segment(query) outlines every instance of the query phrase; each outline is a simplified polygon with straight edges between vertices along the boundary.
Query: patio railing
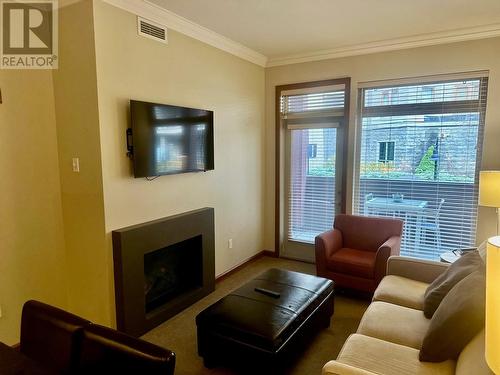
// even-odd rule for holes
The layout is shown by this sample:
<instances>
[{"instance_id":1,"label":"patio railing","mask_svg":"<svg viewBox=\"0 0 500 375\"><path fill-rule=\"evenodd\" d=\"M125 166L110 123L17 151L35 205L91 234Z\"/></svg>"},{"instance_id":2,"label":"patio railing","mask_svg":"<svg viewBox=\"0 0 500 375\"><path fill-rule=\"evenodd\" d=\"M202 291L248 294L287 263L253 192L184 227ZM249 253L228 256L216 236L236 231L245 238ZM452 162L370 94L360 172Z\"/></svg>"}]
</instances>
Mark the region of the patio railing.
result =
<instances>
[{"instance_id":1,"label":"patio railing","mask_svg":"<svg viewBox=\"0 0 500 375\"><path fill-rule=\"evenodd\" d=\"M365 198L369 193L376 197L390 198L393 193L402 193L405 199L426 201L429 209L435 208L441 198L445 200L439 215L438 231L431 230L424 224L430 219L417 220L416 216L399 211L376 212L371 214L398 217L406 221L401 250L401 255L430 259L438 259L443 252L458 248L474 246L475 241L477 209L477 189L474 184L456 183L442 183L380 179L368 179L362 178L354 196L354 208L361 208L354 214L365 214ZM318 196L317 192L334 192L334 179L330 177L307 176L304 197L303 222L297 222L295 230L299 232L304 227L311 238L303 240L310 242L314 241L314 235L330 228L335 214L333 194L326 193L322 196ZM309 218L313 218L319 213L327 218L321 222Z\"/></svg>"}]
</instances>

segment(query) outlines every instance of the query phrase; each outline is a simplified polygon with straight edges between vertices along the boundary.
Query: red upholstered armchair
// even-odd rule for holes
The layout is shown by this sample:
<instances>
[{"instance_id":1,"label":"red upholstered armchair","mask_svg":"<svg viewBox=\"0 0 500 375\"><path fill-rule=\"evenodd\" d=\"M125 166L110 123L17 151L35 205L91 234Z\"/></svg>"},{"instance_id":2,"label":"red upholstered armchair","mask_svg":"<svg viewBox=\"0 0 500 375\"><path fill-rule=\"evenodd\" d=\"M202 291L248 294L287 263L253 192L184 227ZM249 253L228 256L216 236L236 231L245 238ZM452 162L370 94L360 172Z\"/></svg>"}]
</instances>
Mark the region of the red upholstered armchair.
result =
<instances>
[{"instance_id":1,"label":"red upholstered armchair","mask_svg":"<svg viewBox=\"0 0 500 375\"><path fill-rule=\"evenodd\" d=\"M334 280L337 286L370 292L374 291L386 273L386 267L389 256L399 255L403 224L403 220L349 215L336 215L333 229L318 235L315 239L315 247L317 275Z\"/></svg>"}]
</instances>

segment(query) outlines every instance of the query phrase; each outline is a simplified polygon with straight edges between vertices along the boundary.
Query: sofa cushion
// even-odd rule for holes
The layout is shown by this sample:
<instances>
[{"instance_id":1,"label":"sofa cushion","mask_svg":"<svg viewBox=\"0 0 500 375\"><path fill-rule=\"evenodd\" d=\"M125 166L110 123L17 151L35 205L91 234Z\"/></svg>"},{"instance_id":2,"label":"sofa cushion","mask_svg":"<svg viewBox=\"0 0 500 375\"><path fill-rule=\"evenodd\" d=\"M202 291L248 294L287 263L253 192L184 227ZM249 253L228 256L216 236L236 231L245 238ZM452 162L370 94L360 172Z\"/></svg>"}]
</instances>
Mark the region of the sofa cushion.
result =
<instances>
[{"instance_id":1,"label":"sofa cushion","mask_svg":"<svg viewBox=\"0 0 500 375\"><path fill-rule=\"evenodd\" d=\"M376 254L375 252L346 248L342 248L330 256L327 260L327 264L329 269L335 272L367 278L373 278Z\"/></svg>"},{"instance_id":2,"label":"sofa cushion","mask_svg":"<svg viewBox=\"0 0 500 375\"><path fill-rule=\"evenodd\" d=\"M477 375L493 375L493 373L488 366L485 359L485 331L483 330L473 338L461 352L458 359L456 369L456 375L468 375L472 374Z\"/></svg>"},{"instance_id":3,"label":"sofa cushion","mask_svg":"<svg viewBox=\"0 0 500 375\"><path fill-rule=\"evenodd\" d=\"M370 371L364 370L357 367L352 366L333 360L331 360L324 365L322 371L322 375L380 375Z\"/></svg>"},{"instance_id":4,"label":"sofa cushion","mask_svg":"<svg viewBox=\"0 0 500 375\"><path fill-rule=\"evenodd\" d=\"M484 327L485 321L485 269L483 268L474 272L455 285L442 301L431 320L428 331L424 337L420 354L420 361L438 362L449 359L456 359L462 350L473 337Z\"/></svg>"},{"instance_id":5,"label":"sofa cushion","mask_svg":"<svg viewBox=\"0 0 500 375\"><path fill-rule=\"evenodd\" d=\"M384 302L372 302L365 313L358 328L357 333L369 336L394 343L411 347L419 350L430 323L430 320L426 319L422 311Z\"/></svg>"},{"instance_id":6,"label":"sofa cushion","mask_svg":"<svg viewBox=\"0 0 500 375\"><path fill-rule=\"evenodd\" d=\"M389 275L384 277L375 292L374 291L373 301L381 301L415 309L422 310L423 306L424 294L429 284L399 276L393 275Z\"/></svg>"},{"instance_id":7,"label":"sofa cushion","mask_svg":"<svg viewBox=\"0 0 500 375\"><path fill-rule=\"evenodd\" d=\"M455 366L455 361L448 361L440 363L436 363L420 362L418 358L419 350L405 346L358 334L353 334L348 339L344 345L336 361L378 374L391 375L414 375L454 374Z\"/></svg>"},{"instance_id":8,"label":"sofa cushion","mask_svg":"<svg viewBox=\"0 0 500 375\"><path fill-rule=\"evenodd\" d=\"M461 257L451 265L444 273L439 276L430 284L425 293L424 298L424 306L423 310L426 317L431 318L441 302L446 295L457 283L480 267L485 265L478 251L472 251Z\"/></svg>"}]
</instances>

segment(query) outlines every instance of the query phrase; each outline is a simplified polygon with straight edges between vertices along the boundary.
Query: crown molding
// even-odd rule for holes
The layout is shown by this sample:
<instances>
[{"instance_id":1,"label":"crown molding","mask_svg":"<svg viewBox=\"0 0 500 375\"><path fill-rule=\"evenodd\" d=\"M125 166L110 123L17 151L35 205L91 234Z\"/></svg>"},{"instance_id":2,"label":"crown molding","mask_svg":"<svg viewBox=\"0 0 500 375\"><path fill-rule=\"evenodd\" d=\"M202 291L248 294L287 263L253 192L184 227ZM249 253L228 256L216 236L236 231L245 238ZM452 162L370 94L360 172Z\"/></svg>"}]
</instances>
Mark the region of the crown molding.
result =
<instances>
[{"instance_id":1,"label":"crown molding","mask_svg":"<svg viewBox=\"0 0 500 375\"><path fill-rule=\"evenodd\" d=\"M490 25L460 29L442 32L424 34L403 38L398 38L348 46L305 53L269 58L266 67L270 67L301 63L352 56L368 54L405 49L466 41L496 37L500 36L500 24L492 24Z\"/></svg>"},{"instance_id":2,"label":"crown molding","mask_svg":"<svg viewBox=\"0 0 500 375\"><path fill-rule=\"evenodd\" d=\"M228 38L202 26L154 4L146 0L102 0L107 3L134 14L150 20L183 34L212 46L265 68L267 62L267 57L262 54Z\"/></svg>"},{"instance_id":3,"label":"crown molding","mask_svg":"<svg viewBox=\"0 0 500 375\"><path fill-rule=\"evenodd\" d=\"M406 49L459 42L496 37L500 36L500 23L469 28L456 29L448 31L416 35L408 37L391 39L309 52L269 58L258 52L237 42L187 19L146 0L102 0L107 3L119 8L157 23L248 61L263 67L271 67L353 56ZM59 0L71 2L79 0Z\"/></svg>"}]
</instances>

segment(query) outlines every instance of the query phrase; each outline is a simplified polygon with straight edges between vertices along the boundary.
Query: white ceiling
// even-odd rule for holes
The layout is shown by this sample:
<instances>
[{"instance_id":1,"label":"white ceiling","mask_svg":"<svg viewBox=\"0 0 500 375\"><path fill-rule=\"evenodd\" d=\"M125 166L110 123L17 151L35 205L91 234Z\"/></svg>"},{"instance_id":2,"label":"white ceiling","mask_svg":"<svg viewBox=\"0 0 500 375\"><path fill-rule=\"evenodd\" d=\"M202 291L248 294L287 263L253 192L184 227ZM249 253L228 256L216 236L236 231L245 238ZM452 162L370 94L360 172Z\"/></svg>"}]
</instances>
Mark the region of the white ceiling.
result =
<instances>
[{"instance_id":1,"label":"white ceiling","mask_svg":"<svg viewBox=\"0 0 500 375\"><path fill-rule=\"evenodd\" d=\"M317 51L340 48L396 39L496 24L500 24L500 0L148 0L152 3L246 46L270 58L313 53Z\"/></svg>"}]
</instances>

